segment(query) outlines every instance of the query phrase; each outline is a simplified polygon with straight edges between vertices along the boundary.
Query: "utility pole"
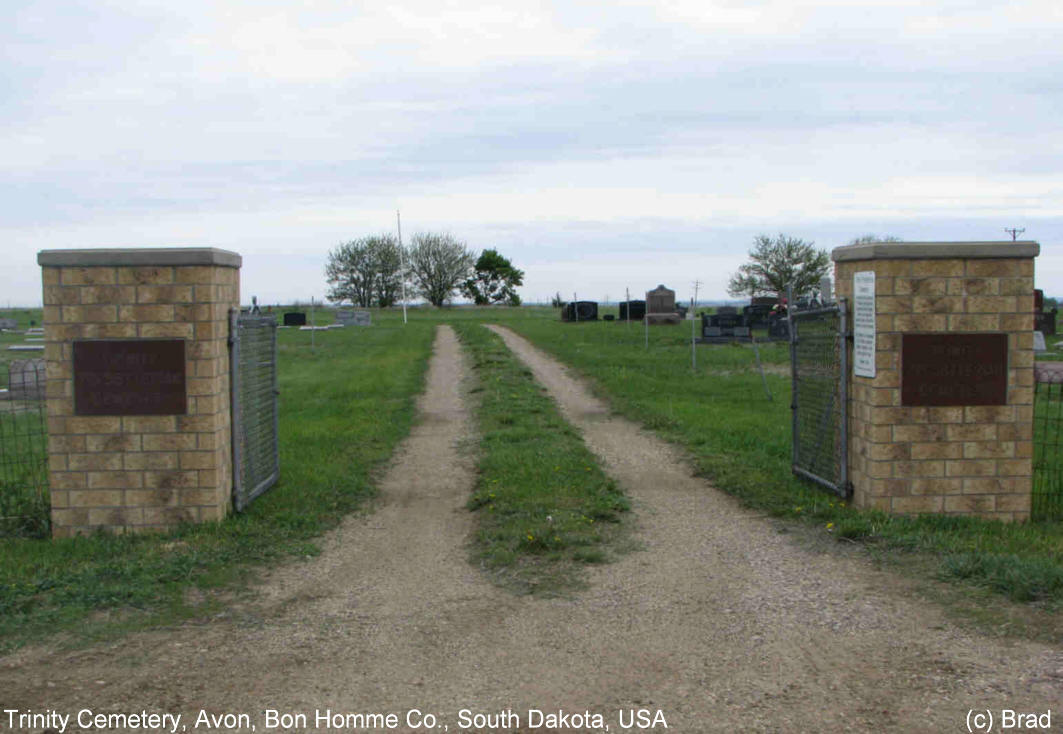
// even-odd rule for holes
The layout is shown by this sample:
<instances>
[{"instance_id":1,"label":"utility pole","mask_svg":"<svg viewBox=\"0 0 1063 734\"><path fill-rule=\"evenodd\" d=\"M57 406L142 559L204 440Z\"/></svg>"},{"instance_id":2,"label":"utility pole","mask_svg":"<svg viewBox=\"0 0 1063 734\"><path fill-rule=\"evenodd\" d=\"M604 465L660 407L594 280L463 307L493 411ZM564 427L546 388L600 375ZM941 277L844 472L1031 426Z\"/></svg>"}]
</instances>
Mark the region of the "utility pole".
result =
<instances>
[{"instance_id":1,"label":"utility pole","mask_svg":"<svg viewBox=\"0 0 1063 734\"><path fill-rule=\"evenodd\" d=\"M1013 241L1016 241L1017 235L1025 232L1025 228L1005 228L1004 231L1011 234Z\"/></svg>"}]
</instances>

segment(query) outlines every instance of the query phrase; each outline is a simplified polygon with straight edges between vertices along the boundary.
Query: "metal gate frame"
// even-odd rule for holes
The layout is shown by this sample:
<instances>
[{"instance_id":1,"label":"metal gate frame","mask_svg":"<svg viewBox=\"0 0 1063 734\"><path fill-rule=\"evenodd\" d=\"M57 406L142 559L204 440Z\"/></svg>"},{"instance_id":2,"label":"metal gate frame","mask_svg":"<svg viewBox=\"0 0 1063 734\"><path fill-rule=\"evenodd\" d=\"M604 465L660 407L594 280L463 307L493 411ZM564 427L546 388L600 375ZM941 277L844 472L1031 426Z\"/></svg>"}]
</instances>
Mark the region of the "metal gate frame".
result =
<instances>
[{"instance_id":1,"label":"metal gate frame","mask_svg":"<svg viewBox=\"0 0 1063 734\"><path fill-rule=\"evenodd\" d=\"M230 383L232 424L233 496L234 509L240 513L256 498L273 486L279 478L279 469L277 356L276 317L247 314L235 309L230 309ZM260 355L240 349L245 330L269 328L270 353L268 359L263 360ZM268 400L270 415L265 426L259 425L253 435L250 430L254 421L249 414L247 403L253 399ZM256 375L255 381L243 379L247 370ZM245 360L257 358L255 364L245 364ZM261 408L255 417L261 422Z\"/></svg>"},{"instance_id":2,"label":"metal gate frame","mask_svg":"<svg viewBox=\"0 0 1063 734\"><path fill-rule=\"evenodd\" d=\"M790 337L792 384L792 473L818 484L847 499L851 497L853 490L849 475L848 457L849 449L848 381L849 371L848 341L850 337L846 298L827 306L799 311L795 309L791 291L788 300L788 321ZM800 339L799 323L804 318L822 317L830 314L838 314L838 328L835 334L835 342L838 356L835 375L839 413L838 422L838 451L834 477L823 477L803 465L801 451L801 437L799 427L799 408L801 399L799 365L797 349ZM826 422L826 411L822 419Z\"/></svg>"}]
</instances>

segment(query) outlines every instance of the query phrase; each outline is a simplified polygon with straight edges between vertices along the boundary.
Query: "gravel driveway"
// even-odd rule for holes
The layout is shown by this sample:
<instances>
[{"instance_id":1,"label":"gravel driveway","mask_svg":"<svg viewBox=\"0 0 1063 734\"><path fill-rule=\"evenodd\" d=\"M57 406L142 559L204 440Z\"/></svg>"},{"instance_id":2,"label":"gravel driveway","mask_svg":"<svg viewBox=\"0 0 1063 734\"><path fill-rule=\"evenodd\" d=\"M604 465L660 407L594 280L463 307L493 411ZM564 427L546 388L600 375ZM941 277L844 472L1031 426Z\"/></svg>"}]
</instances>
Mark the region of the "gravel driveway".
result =
<instances>
[{"instance_id":1,"label":"gravel driveway","mask_svg":"<svg viewBox=\"0 0 1063 734\"><path fill-rule=\"evenodd\" d=\"M194 724L198 716L247 715L233 730L455 731L475 714L493 731L620 731L634 711L635 723L664 719L670 731L965 731L968 710L1063 713L1063 653L1042 645L979 637L953 627L934 606L897 591L903 584L857 559L806 550L690 473L687 463L669 446L610 413L559 365L506 329L496 329L543 383L633 501L639 550L590 572L590 589L569 600L515 597L490 585L467 558L472 519L463 506L474 481L474 463L467 450L474 433L465 404L467 368L451 328L440 326L421 405L421 419L392 462L374 513L348 519L325 540L323 554L267 574L255 599L208 623L144 633L72 653L32 646L0 659L0 708L68 715L156 712L182 715L177 731L222 730ZM327 728L313 718L327 711L350 726ZM428 713L436 717L436 729L416 726Z\"/></svg>"}]
</instances>

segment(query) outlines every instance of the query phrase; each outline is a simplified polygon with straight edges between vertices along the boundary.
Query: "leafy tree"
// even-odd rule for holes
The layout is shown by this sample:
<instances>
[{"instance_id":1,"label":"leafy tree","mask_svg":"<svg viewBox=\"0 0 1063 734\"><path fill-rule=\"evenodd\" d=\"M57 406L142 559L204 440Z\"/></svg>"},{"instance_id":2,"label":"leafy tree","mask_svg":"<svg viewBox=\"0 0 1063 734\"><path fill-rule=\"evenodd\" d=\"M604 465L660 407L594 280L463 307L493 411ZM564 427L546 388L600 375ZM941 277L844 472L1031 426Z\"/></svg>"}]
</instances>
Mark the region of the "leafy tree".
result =
<instances>
[{"instance_id":1,"label":"leafy tree","mask_svg":"<svg viewBox=\"0 0 1063 734\"><path fill-rule=\"evenodd\" d=\"M774 238L764 235L757 236L749 255L751 261L741 266L728 283L728 293L736 297L762 294L783 296L786 292L788 285L793 284L794 294L805 294L817 288L821 278L828 274L829 258L826 251L814 249L814 243L780 234Z\"/></svg>"},{"instance_id":2,"label":"leafy tree","mask_svg":"<svg viewBox=\"0 0 1063 734\"><path fill-rule=\"evenodd\" d=\"M902 242L900 238L890 235L880 236L873 234L866 234L853 239L847 244L851 245L868 244L878 242Z\"/></svg>"},{"instance_id":3,"label":"leafy tree","mask_svg":"<svg viewBox=\"0 0 1063 734\"><path fill-rule=\"evenodd\" d=\"M497 304L503 302L513 306L520 305L521 301L514 288L523 284L524 271L514 268L509 260L492 248L482 252L474 267L474 276L466 280L461 287L462 293L479 305Z\"/></svg>"},{"instance_id":4,"label":"leafy tree","mask_svg":"<svg viewBox=\"0 0 1063 734\"><path fill-rule=\"evenodd\" d=\"M377 305L383 309L395 305L400 295L404 276L402 271L403 259L402 249L395 238L388 235L380 239L371 246L371 256L375 266L375 277L373 287L373 292Z\"/></svg>"},{"instance_id":5,"label":"leafy tree","mask_svg":"<svg viewBox=\"0 0 1063 734\"><path fill-rule=\"evenodd\" d=\"M448 234L426 233L418 233L413 236L408 253L408 271L410 279L421 294L432 304L438 307L443 305L466 279L470 277L475 257L464 244Z\"/></svg>"},{"instance_id":6,"label":"leafy tree","mask_svg":"<svg viewBox=\"0 0 1063 734\"><path fill-rule=\"evenodd\" d=\"M345 242L329 252L325 270L330 288L326 298L334 302L349 301L356 306L367 307L376 305L384 308L395 304L402 283L401 252L396 238L388 233Z\"/></svg>"}]
</instances>

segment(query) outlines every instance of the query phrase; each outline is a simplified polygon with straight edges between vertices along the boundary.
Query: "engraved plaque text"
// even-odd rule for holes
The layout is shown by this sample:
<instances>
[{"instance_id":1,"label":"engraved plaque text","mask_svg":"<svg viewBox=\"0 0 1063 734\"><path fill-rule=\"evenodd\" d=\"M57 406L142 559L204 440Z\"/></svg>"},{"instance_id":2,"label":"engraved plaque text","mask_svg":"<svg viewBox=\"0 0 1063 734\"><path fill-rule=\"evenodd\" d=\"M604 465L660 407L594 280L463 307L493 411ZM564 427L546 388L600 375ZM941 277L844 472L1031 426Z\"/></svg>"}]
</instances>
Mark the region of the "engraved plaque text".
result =
<instances>
[{"instance_id":1,"label":"engraved plaque text","mask_svg":"<svg viewBox=\"0 0 1063 734\"><path fill-rule=\"evenodd\" d=\"M991 333L952 334L936 333L932 334L906 334L902 335L901 405L911 406L1005 405L1007 401L1008 341L1007 334Z\"/></svg>"},{"instance_id":2,"label":"engraved plaque text","mask_svg":"<svg viewBox=\"0 0 1063 734\"><path fill-rule=\"evenodd\" d=\"M73 342L74 399L75 415L164 415L183 414L187 413L185 358L185 342L181 340L82 340Z\"/></svg>"}]
</instances>

